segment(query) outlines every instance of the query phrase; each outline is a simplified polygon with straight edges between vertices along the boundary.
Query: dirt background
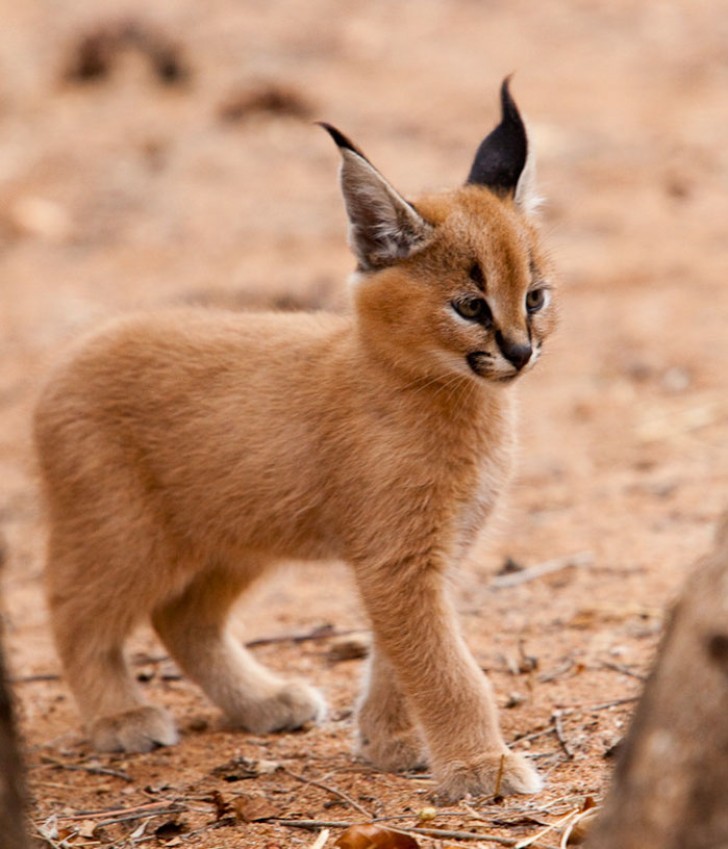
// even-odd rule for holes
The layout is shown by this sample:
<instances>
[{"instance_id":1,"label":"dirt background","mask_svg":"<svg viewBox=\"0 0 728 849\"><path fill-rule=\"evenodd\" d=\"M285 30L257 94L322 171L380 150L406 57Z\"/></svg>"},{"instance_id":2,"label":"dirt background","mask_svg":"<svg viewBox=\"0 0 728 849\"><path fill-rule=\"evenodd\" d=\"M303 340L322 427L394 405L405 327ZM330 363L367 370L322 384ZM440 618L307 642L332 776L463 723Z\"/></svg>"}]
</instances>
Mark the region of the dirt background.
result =
<instances>
[{"instance_id":1,"label":"dirt background","mask_svg":"<svg viewBox=\"0 0 728 849\"><path fill-rule=\"evenodd\" d=\"M497 89L504 74L516 71L512 89L529 122L544 194L543 227L560 269L562 324L542 364L521 383L521 458L507 508L459 578L458 597L469 644L497 687L506 737L534 756L549 784L539 797L453 806L426 825L519 840L604 792L618 743L659 639L667 607L698 556L709 548L714 522L726 503L728 196L728 4L715 0L651 3L634 0L389 2L178 0L100 4L94 0L0 0L0 519L8 557L3 579L6 639L28 759L33 823L59 847L154 844L215 847L310 846L316 834L273 822L244 822L260 816L342 823L389 816L398 825L415 826L433 788L429 777L380 775L351 757L352 705L364 661L337 659L343 631L364 640L366 624L343 564L301 565L261 587L235 618L241 639L309 635L328 623L335 633L299 642L269 642L255 650L270 666L308 676L324 689L332 709L328 722L295 735L260 738L226 729L199 691L178 676L147 630L130 647L149 698L174 710L184 733L180 746L138 757L94 757L83 740L50 640L42 590L43 529L28 437L30 409L42 377L72 338L119 312L182 303L346 307L346 274L352 269L337 182L338 154L312 120L326 119L349 133L404 193L457 184L467 173L476 145L497 120ZM507 557L526 568L554 560L566 564L579 563L505 589L494 583ZM423 845L450 845L455 838L419 838ZM86 33L103 38L80 51ZM558 844L558 831L541 842Z\"/></svg>"}]
</instances>

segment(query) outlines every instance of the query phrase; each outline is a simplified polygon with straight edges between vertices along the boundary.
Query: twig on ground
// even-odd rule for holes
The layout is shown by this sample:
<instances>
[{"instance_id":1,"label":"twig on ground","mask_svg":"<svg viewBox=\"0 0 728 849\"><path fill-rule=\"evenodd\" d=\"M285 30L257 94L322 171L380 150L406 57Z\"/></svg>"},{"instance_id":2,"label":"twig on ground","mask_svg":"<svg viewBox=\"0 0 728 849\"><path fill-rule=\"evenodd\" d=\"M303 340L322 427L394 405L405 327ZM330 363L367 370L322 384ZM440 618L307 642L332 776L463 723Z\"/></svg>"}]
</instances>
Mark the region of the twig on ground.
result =
<instances>
[{"instance_id":1,"label":"twig on ground","mask_svg":"<svg viewBox=\"0 0 728 849\"><path fill-rule=\"evenodd\" d=\"M600 666L635 678L643 682L647 680L647 675L636 671L627 666L620 664L607 661L600 661Z\"/></svg>"},{"instance_id":2,"label":"twig on ground","mask_svg":"<svg viewBox=\"0 0 728 849\"><path fill-rule=\"evenodd\" d=\"M478 814L471 806L465 803L465 806L470 813L465 816L462 811L442 811L438 810L435 819L454 817L465 818L476 820L491 825L491 822ZM376 824L381 823L417 819L417 815L413 813L375 817L371 819L371 822Z\"/></svg>"},{"instance_id":3,"label":"twig on ground","mask_svg":"<svg viewBox=\"0 0 728 849\"><path fill-rule=\"evenodd\" d=\"M328 839L330 833L328 829L322 829L321 831L309 848L310 849L323 849Z\"/></svg>"},{"instance_id":4,"label":"twig on ground","mask_svg":"<svg viewBox=\"0 0 728 849\"><path fill-rule=\"evenodd\" d=\"M562 665L552 670L543 673L537 676L538 683L546 683L555 680L571 671L577 664L573 658L567 658Z\"/></svg>"},{"instance_id":5,"label":"twig on ground","mask_svg":"<svg viewBox=\"0 0 728 849\"><path fill-rule=\"evenodd\" d=\"M493 795L497 799L501 798L501 790L505 764L505 755L501 755L499 764L498 771L496 778L495 787Z\"/></svg>"},{"instance_id":6,"label":"twig on ground","mask_svg":"<svg viewBox=\"0 0 728 849\"><path fill-rule=\"evenodd\" d=\"M162 814L183 812L188 809L184 803L177 802L169 804L150 803L129 808L122 808L82 811L75 814L58 814L58 820L69 821L92 819L108 817L107 823L121 821L125 818L137 818ZM121 818L115 820L116 815Z\"/></svg>"},{"instance_id":7,"label":"twig on ground","mask_svg":"<svg viewBox=\"0 0 728 849\"><path fill-rule=\"evenodd\" d=\"M361 628L338 630L330 624L314 627L310 632L284 634L267 637L255 638L244 643L245 648L252 648L283 643L291 643L298 644L309 641L315 641L347 636L364 632L366 628ZM132 658L131 662L135 665L157 664L170 661L171 657L167 654L149 655L142 653ZM61 676L52 676L56 679ZM31 676L29 680L37 677ZM48 680L52 680L50 676Z\"/></svg>"},{"instance_id":8,"label":"twig on ground","mask_svg":"<svg viewBox=\"0 0 728 849\"><path fill-rule=\"evenodd\" d=\"M277 818L273 817L268 820L268 822L287 827L298 828L308 830L326 828L338 828L345 829L357 824L357 823L341 821L309 820L305 819L295 820L291 820L283 818Z\"/></svg>"},{"instance_id":9,"label":"twig on ground","mask_svg":"<svg viewBox=\"0 0 728 849\"><path fill-rule=\"evenodd\" d=\"M574 754L566 738L562 721L563 713L559 710L555 710L552 714L553 726L556 736L564 752L569 760L574 759Z\"/></svg>"},{"instance_id":10,"label":"twig on ground","mask_svg":"<svg viewBox=\"0 0 728 849\"><path fill-rule=\"evenodd\" d=\"M639 700L640 696L634 696L630 697L625 697L594 705L574 706L569 706L558 709L558 713L563 717L581 713L587 713L596 712L633 703ZM535 736L539 736L553 729L550 727L541 731L535 732ZM533 735L528 735L522 737L516 738L516 741L530 739Z\"/></svg>"},{"instance_id":11,"label":"twig on ground","mask_svg":"<svg viewBox=\"0 0 728 849\"><path fill-rule=\"evenodd\" d=\"M554 733L555 729L553 723L545 728L528 734L517 735L513 740L512 743L529 742L544 736Z\"/></svg>"},{"instance_id":12,"label":"twig on ground","mask_svg":"<svg viewBox=\"0 0 728 849\"><path fill-rule=\"evenodd\" d=\"M632 697L627 697L591 706L580 708L574 708L568 709L568 713L581 712L595 712L609 709L613 707L616 707L637 702L641 696L634 696ZM566 711L561 712L565 715Z\"/></svg>"},{"instance_id":13,"label":"twig on ground","mask_svg":"<svg viewBox=\"0 0 728 849\"><path fill-rule=\"evenodd\" d=\"M590 552L581 552L575 554L553 559L521 570L497 576L491 580L490 587L496 589L511 588L537 579L569 567L580 567L592 565L595 556Z\"/></svg>"},{"instance_id":14,"label":"twig on ground","mask_svg":"<svg viewBox=\"0 0 728 849\"><path fill-rule=\"evenodd\" d=\"M410 771L397 774L400 779L401 778L412 781L430 781L434 778L431 773L420 771ZM381 771L372 768L372 771L381 773Z\"/></svg>"},{"instance_id":15,"label":"twig on ground","mask_svg":"<svg viewBox=\"0 0 728 849\"><path fill-rule=\"evenodd\" d=\"M406 834L419 835L441 839L489 842L511 847L517 847L517 841L510 838L474 832L415 827L407 828L398 827L391 830ZM309 830L321 828L349 828L356 823L313 820L290 820L275 818L270 818L268 821L282 826ZM555 849L557 848L546 844L538 844L543 849ZM530 845L536 846L538 842L534 841Z\"/></svg>"},{"instance_id":16,"label":"twig on ground","mask_svg":"<svg viewBox=\"0 0 728 849\"><path fill-rule=\"evenodd\" d=\"M511 847L516 847L517 843L514 839L480 833L463 831L455 831L433 828L426 828L415 827L404 829L393 829L409 834L417 834L440 839L470 841L478 841L496 843L500 845ZM543 844L541 849L556 849Z\"/></svg>"},{"instance_id":17,"label":"twig on ground","mask_svg":"<svg viewBox=\"0 0 728 849\"><path fill-rule=\"evenodd\" d=\"M133 782L133 778L124 772L105 767L79 764L67 764L47 756L42 756L40 761L44 764L58 769L62 769L70 771L81 771L89 773L118 778L129 783Z\"/></svg>"},{"instance_id":18,"label":"twig on ground","mask_svg":"<svg viewBox=\"0 0 728 849\"><path fill-rule=\"evenodd\" d=\"M65 849L53 839L36 823L31 821L32 826L42 840L49 846L53 849Z\"/></svg>"},{"instance_id":19,"label":"twig on ground","mask_svg":"<svg viewBox=\"0 0 728 849\"><path fill-rule=\"evenodd\" d=\"M565 736L562 721L564 717L580 713L588 713L600 711L636 702L640 698L638 696L617 699L612 701L590 706L578 707L569 707L556 710L552 713L550 725L535 732L514 737L512 743L529 742L550 734L555 734L568 759L574 759L574 754Z\"/></svg>"},{"instance_id":20,"label":"twig on ground","mask_svg":"<svg viewBox=\"0 0 728 849\"><path fill-rule=\"evenodd\" d=\"M347 804L369 819L373 819L373 814L365 808L350 796L339 789L315 780L304 777L293 772L284 767L281 771L285 774L304 784L316 787L325 791L339 798Z\"/></svg>"},{"instance_id":21,"label":"twig on ground","mask_svg":"<svg viewBox=\"0 0 728 849\"><path fill-rule=\"evenodd\" d=\"M290 642L297 644L309 641L314 641L336 637L346 636L364 631L365 628L338 630L331 625L323 625L315 628L308 632L293 634L284 634L275 636L258 638L245 642L245 648L252 648L274 644Z\"/></svg>"},{"instance_id":22,"label":"twig on ground","mask_svg":"<svg viewBox=\"0 0 728 849\"><path fill-rule=\"evenodd\" d=\"M182 805L174 805L169 807L151 811L138 811L132 810L128 811L123 814L104 820L98 823L98 827L102 827L114 824L147 818L170 815L183 812L187 810L186 806Z\"/></svg>"},{"instance_id":23,"label":"twig on ground","mask_svg":"<svg viewBox=\"0 0 728 849\"><path fill-rule=\"evenodd\" d=\"M520 807L512 808L506 811L499 810L497 816L486 817L476 810L471 803L464 801L460 803L469 811L468 819L485 824L491 827L503 827L506 816L511 815L519 817L527 816L534 820L534 824L545 825L537 820L532 816L532 811L527 807ZM437 818L448 815L448 812L438 812ZM458 811L456 815L463 816Z\"/></svg>"},{"instance_id":24,"label":"twig on ground","mask_svg":"<svg viewBox=\"0 0 728 849\"><path fill-rule=\"evenodd\" d=\"M31 778L30 783L32 784L33 788L38 787L58 789L67 792L69 788L68 784L35 778Z\"/></svg>"},{"instance_id":25,"label":"twig on ground","mask_svg":"<svg viewBox=\"0 0 728 849\"><path fill-rule=\"evenodd\" d=\"M542 837L556 829L566 824L580 813L580 808L569 812L531 837L520 841L514 844L514 849L527 849L527 847L536 846Z\"/></svg>"}]
</instances>

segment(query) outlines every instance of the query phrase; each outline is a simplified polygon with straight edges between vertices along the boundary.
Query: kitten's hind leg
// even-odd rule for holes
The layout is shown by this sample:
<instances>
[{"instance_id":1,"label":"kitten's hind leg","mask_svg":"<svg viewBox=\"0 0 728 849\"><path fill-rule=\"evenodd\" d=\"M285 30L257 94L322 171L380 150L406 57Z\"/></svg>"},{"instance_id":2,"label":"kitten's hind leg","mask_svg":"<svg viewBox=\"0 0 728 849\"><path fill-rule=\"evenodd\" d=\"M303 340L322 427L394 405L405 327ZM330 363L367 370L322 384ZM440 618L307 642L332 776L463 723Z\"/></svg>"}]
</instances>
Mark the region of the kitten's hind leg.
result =
<instances>
[{"instance_id":1,"label":"kitten's hind leg","mask_svg":"<svg viewBox=\"0 0 728 849\"><path fill-rule=\"evenodd\" d=\"M232 604L251 579L244 573L220 567L209 570L199 575L181 595L159 607L153 614L153 624L163 642L186 675L198 684L212 701L219 706L233 724L255 733L266 733L298 728L306 722L318 719L325 713L325 704L320 693L303 682L279 677L257 662L227 629L226 622Z\"/></svg>"},{"instance_id":2,"label":"kitten's hind leg","mask_svg":"<svg viewBox=\"0 0 728 849\"><path fill-rule=\"evenodd\" d=\"M422 735L409 710L394 669L389 661L375 642L372 648L365 688L358 712L358 727L357 750L362 757L380 769L395 772L427 767L427 752Z\"/></svg>"},{"instance_id":3,"label":"kitten's hind leg","mask_svg":"<svg viewBox=\"0 0 728 849\"><path fill-rule=\"evenodd\" d=\"M127 665L123 652L123 642L144 610L140 600L124 590L122 573L112 586L98 566L101 559L90 562L80 561L73 545L61 545L57 533L49 546L48 575L50 616L66 679L74 695L89 732L93 747L100 751L146 752L160 745L173 745L178 739L174 721L164 709L147 704Z\"/></svg>"}]
</instances>

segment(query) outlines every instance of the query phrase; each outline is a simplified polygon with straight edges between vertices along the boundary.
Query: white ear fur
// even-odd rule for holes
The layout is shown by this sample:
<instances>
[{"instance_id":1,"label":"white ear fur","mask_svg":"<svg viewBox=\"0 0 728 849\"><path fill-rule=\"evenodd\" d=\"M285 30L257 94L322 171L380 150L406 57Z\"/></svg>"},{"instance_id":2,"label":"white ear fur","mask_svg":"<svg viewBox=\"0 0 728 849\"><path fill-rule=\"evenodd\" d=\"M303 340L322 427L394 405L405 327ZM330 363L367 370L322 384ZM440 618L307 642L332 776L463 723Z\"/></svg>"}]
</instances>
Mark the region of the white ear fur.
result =
<instances>
[{"instance_id":1,"label":"white ear fur","mask_svg":"<svg viewBox=\"0 0 728 849\"><path fill-rule=\"evenodd\" d=\"M509 89L510 78L506 78L501 85L501 121L481 142L466 182L470 184L482 185L503 197L512 197L525 214L533 214L541 202L535 190L535 162L523 119Z\"/></svg>"},{"instance_id":2,"label":"white ear fur","mask_svg":"<svg viewBox=\"0 0 728 849\"><path fill-rule=\"evenodd\" d=\"M531 144L529 144L527 157L524 167L517 184L514 197L516 204L523 210L526 215L532 215L536 213L543 203L543 198L537 191L536 182L536 169L535 158Z\"/></svg>"},{"instance_id":3,"label":"white ear fur","mask_svg":"<svg viewBox=\"0 0 728 849\"><path fill-rule=\"evenodd\" d=\"M365 158L356 151L342 147L341 185L349 220L349 242L358 259L362 271L386 266L410 255L423 246L433 228L425 221L411 204L407 202Z\"/></svg>"}]
</instances>

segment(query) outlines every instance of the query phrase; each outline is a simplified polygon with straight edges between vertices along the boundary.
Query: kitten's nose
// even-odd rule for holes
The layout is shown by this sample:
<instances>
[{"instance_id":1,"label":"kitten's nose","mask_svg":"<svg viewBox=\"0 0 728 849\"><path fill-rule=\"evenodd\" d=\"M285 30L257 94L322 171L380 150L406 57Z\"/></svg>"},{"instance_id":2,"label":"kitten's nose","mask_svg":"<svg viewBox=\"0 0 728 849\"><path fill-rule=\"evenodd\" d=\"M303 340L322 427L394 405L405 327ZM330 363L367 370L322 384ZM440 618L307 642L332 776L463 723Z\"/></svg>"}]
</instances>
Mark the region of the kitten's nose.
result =
<instances>
[{"instance_id":1,"label":"kitten's nose","mask_svg":"<svg viewBox=\"0 0 728 849\"><path fill-rule=\"evenodd\" d=\"M496 335L496 341L503 356L519 371L527 364L531 357L532 353L532 347L529 342L524 344L507 339L499 331Z\"/></svg>"}]
</instances>

